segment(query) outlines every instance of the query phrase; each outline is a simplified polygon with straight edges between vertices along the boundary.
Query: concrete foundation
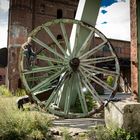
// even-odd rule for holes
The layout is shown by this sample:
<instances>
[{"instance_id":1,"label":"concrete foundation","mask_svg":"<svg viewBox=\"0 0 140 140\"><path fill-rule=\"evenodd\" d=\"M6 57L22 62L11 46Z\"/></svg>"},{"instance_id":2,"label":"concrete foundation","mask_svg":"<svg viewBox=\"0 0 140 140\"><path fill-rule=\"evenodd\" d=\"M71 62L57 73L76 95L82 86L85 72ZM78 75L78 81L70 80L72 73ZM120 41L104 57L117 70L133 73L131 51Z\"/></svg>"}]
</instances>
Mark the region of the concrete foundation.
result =
<instances>
[{"instance_id":1,"label":"concrete foundation","mask_svg":"<svg viewBox=\"0 0 140 140\"><path fill-rule=\"evenodd\" d=\"M105 109L105 123L107 127L116 128L124 128L126 130L133 132L140 132L140 103L128 101L122 101L120 102L110 102L106 108Z\"/></svg>"}]
</instances>

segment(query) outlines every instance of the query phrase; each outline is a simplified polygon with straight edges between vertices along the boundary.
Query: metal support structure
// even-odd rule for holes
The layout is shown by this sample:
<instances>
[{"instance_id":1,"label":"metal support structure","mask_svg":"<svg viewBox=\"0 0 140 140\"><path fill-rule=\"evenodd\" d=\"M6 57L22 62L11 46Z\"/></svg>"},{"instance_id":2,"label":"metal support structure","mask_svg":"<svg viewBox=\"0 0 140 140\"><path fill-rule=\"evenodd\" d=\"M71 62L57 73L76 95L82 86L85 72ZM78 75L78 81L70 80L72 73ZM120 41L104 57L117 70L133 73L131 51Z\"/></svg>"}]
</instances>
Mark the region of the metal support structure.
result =
<instances>
[{"instance_id":1,"label":"metal support structure","mask_svg":"<svg viewBox=\"0 0 140 140\"><path fill-rule=\"evenodd\" d=\"M97 91L99 87L103 89L109 93L107 97L108 100L111 100L115 93L117 86L120 73L119 63L116 55L110 43L104 35L93 26L95 26L99 8L100 6L100 1L96 0L81 0L79 4L76 16L78 20L66 19L59 19L53 20L39 26L32 31L29 35L34 45L35 50L34 55L34 59L30 59L30 66L27 66L27 56L25 55L25 51L21 48L20 63L20 70L21 78L26 89L32 97L37 103L45 106L51 113L69 118L74 117L83 117L88 116L93 114L99 110L103 109L104 105L104 100L100 96L101 93ZM97 106L89 108L88 103L88 93L92 99L92 102L98 102ZM56 36L56 30L58 34L62 34L62 39L58 40ZM99 36L102 42L95 42L95 36ZM77 102L81 108L81 111L75 110ZM103 51L105 47L108 51L108 56L104 55ZM47 100L43 100L47 95L51 90L51 94ZM101 64L105 64L110 63L112 67L105 67ZM41 93L45 91L46 96L44 94L42 100L41 97ZM112 79L112 82L107 82L108 77ZM85 88L86 94L84 91Z\"/></svg>"},{"instance_id":2,"label":"metal support structure","mask_svg":"<svg viewBox=\"0 0 140 140\"><path fill-rule=\"evenodd\" d=\"M94 27L96 23L97 18L100 6L100 0L80 0L78 6L75 18L77 20L82 21L88 24L93 26ZM84 28L83 29L81 25L80 27L77 25L73 25L72 33L71 34L70 39L70 43L71 49L73 53L73 58L71 58L72 60L77 59L75 55L76 53L82 45L89 34L90 32L91 31ZM73 100L72 99L70 104L73 105L75 103L76 99L76 98L78 95L78 93L76 93L76 90L73 90L74 93L71 95ZM60 98L60 105L61 107L64 106L65 95L65 93L63 93L64 95L63 94ZM74 44L75 45L75 49L74 46ZM89 47L85 48L88 49L88 48ZM76 46L75 44L76 43Z\"/></svg>"}]
</instances>

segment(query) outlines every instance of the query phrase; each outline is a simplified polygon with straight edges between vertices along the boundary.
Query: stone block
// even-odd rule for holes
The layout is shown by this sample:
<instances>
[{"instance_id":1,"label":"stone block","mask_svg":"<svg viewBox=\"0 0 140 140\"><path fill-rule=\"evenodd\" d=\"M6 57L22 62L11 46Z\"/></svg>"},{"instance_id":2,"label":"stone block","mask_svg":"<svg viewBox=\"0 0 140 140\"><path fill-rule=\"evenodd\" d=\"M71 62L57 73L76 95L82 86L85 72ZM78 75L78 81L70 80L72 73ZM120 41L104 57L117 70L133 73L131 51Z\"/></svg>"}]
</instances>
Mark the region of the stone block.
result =
<instances>
[{"instance_id":1,"label":"stone block","mask_svg":"<svg viewBox=\"0 0 140 140\"><path fill-rule=\"evenodd\" d=\"M110 102L106 108L105 109L105 123L107 127L118 128L124 128L126 130L133 132L140 132L140 103L136 102L128 101L123 101L119 102Z\"/></svg>"}]
</instances>

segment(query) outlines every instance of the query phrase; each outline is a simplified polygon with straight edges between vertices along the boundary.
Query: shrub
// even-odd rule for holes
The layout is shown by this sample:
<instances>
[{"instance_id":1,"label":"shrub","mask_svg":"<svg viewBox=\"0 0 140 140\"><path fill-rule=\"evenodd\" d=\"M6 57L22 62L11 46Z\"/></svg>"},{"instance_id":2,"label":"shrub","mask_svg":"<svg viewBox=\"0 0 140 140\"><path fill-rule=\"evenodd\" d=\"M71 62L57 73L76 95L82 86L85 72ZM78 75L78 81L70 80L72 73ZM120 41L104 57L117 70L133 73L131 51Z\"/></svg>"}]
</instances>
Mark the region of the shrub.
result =
<instances>
[{"instance_id":1,"label":"shrub","mask_svg":"<svg viewBox=\"0 0 140 140\"><path fill-rule=\"evenodd\" d=\"M0 100L1 103L0 108L0 113L1 111L0 118L0 139L5 140L23 140L27 138L27 137L30 138L41 140L46 138L48 131L49 133L49 128L51 125L51 119L45 114L34 111L21 111L16 108L15 103L16 98L14 97L1 97Z\"/></svg>"},{"instance_id":2,"label":"shrub","mask_svg":"<svg viewBox=\"0 0 140 140\"><path fill-rule=\"evenodd\" d=\"M114 78L112 76L108 76L107 79L107 84L111 86L113 86L114 82Z\"/></svg>"},{"instance_id":3,"label":"shrub","mask_svg":"<svg viewBox=\"0 0 140 140\"><path fill-rule=\"evenodd\" d=\"M87 92L83 93L85 94L85 98L87 105L88 111L90 111L97 106L96 101L94 100L92 95L90 94L92 93ZM82 109L80 101L79 96L77 96L74 108L74 111L80 113L82 112Z\"/></svg>"},{"instance_id":4,"label":"shrub","mask_svg":"<svg viewBox=\"0 0 140 140\"><path fill-rule=\"evenodd\" d=\"M62 131L62 140L73 140L72 136L70 136L70 134L67 128L63 128Z\"/></svg>"},{"instance_id":5,"label":"shrub","mask_svg":"<svg viewBox=\"0 0 140 140\"><path fill-rule=\"evenodd\" d=\"M0 94L6 96L12 96L12 94L9 90L5 85L1 85L0 88Z\"/></svg>"},{"instance_id":6,"label":"shrub","mask_svg":"<svg viewBox=\"0 0 140 140\"><path fill-rule=\"evenodd\" d=\"M15 96L19 96L17 97L21 96L25 96L26 95L26 91L24 89L20 89L18 88L15 93Z\"/></svg>"},{"instance_id":7,"label":"shrub","mask_svg":"<svg viewBox=\"0 0 140 140\"><path fill-rule=\"evenodd\" d=\"M128 132L123 129L119 128L115 129L107 128L104 126L98 126L94 128L90 131L89 130L88 136L89 140L138 140L137 134L132 133Z\"/></svg>"}]
</instances>

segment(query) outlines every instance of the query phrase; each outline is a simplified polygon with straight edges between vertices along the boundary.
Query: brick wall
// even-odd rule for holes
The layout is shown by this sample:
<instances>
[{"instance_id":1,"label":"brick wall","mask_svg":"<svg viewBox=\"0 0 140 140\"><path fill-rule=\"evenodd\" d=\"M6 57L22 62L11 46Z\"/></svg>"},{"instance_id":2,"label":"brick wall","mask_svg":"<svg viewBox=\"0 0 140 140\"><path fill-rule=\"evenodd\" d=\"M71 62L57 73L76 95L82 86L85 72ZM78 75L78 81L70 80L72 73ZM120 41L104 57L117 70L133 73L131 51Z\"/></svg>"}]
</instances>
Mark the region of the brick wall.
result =
<instances>
[{"instance_id":1,"label":"brick wall","mask_svg":"<svg viewBox=\"0 0 140 140\"><path fill-rule=\"evenodd\" d=\"M0 68L0 85L6 84L5 83L5 78L6 72L6 68Z\"/></svg>"},{"instance_id":2,"label":"brick wall","mask_svg":"<svg viewBox=\"0 0 140 140\"><path fill-rule=\"evenodd\" d=\"M130 3L130 12L131 18L130 16L131 22L131 83L132 91L134 94L134 98L137 99L138 91L138 67L137 62L138 64L137 55L137 22L136 7L136 0L131 0Z\"/></svg>"},{"instance_id":3,"label":"brick wall","mask_svg":"<svg viewBox=\"0 0 140 140\"><path fill-rule=\"evenodd\" d=\"M36 27L50 20L51 19L55 19L57 18L58 10L62 10L62 17L65 18L74 18L76 9L77 9L78 0L25 0L10 0L9 21L9 38L8 43L9 51L8 49L9 54L8 61L8 73L9 87L12 91L16 90L16 89L20 84L18 83L20 80L18 68L19 52L21 44L26 40L28 33ZM131 58L130 57L130 53L129 42L122 41L116 40L111 40L111 42L115 48L119 57ZM56 32L56 37L58 34L56 30Z\"/></svg>"}]
</instances>

